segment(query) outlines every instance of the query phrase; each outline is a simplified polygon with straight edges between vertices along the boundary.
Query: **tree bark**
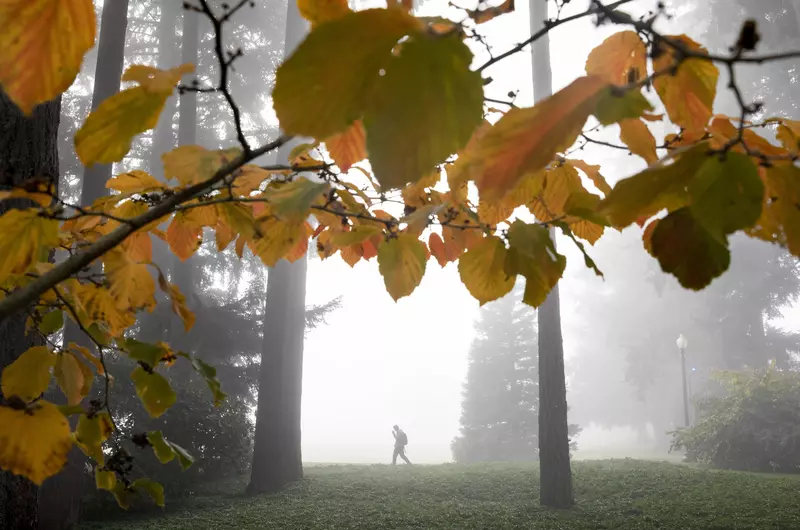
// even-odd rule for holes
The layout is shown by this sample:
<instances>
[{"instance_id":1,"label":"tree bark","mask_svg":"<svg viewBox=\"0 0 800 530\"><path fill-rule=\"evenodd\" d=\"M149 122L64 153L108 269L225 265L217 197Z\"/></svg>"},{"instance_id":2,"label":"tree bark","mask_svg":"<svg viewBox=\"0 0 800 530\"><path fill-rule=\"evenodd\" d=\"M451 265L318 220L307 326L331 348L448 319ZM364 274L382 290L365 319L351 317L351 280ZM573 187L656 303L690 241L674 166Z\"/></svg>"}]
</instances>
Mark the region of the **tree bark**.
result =
<instances>
[{"instance_id":1,"label":"tree bark","mask_svg":"<svg viewBox=\"0 0 800 530\"><path fill-rule=\"evenodd\" d=\"M17 108L0 89L0 179L0 189L5 189L22 183L32 177L49 179L56 187L58 182L58 155L57 144L61 97L36 107L31 117L26 117ZM25 478L0 470L0 529L33 530L38 528L37 503L38 487ZM0 372L30 347L43 344L35 334L25 335L26 313L21 312L0 321ZM0 215L12 207L29 207L28 201L2 201L0 205ZM0 391L0 403L4 399Z\"/></svg>"},{"instance_id":2,"label":"tree bark","mask_svg":"<svg viewBox=\"0 0 800 530\"><path fill-rule=\"evenodd\" d=\"M556 285L538 311L539 381L539 449L540 471L540 502L545 506L556 508L567 508L574 504L570 458L567 412L566 387L560 314L559 289ZM550 61L549 36L545 35L533 44L532 54L533 70L534 100L539 102L552 94L552 75ZM548 17L546 0L531 0L530 4L532 33L542 28ZM555 245L555 232L551 227L550 235Z\"/></svg>"},{"instance_id":3,"label":"tree bark","mask_svg":"<svg viewBox=\"0 0 800 530\"><path fill-rule=\"evenodd\" d=\"M39 503L39 530L59 530L70 528L80 518L81 497L87 488L88 478L84 470L87 460L79 449L73 448L69 454L66 466L59 474L47 480L41 488ZM92 101L92 110L96 109L104 100L119 92L124 59L127 24L128 0L106 0L101 18L96 70ZM111 178L112 164L97 164L85 169L83 178L80 204L88 205L107 194L105 183ZM72 321L67 320L64 331L65 342L75 342L91 348L91 342ZM56 391L53 398L57 402L66 403L61 393ZM74 428L77 420L71 417L70 424Z\"/></svg>"},{"instance_id":4,"label":"tree bark","mask_svg":"<svg viewBox=\"0 0 800 530\"><path fill-rule=\"evenodd\" d=\"M253 458L248 493L277 492L288 483L302 479L301 418L303 351L305 328L305 296L307 269L307 255L294 263L281 260L268 274L264 321L264 339L261 360ZM295 2L289 1L288 5L284 57L288 57L303 39L307 31L307 23L301 16ZM281 147L278 153L278 160L287 161L291 150L298 142L292 142Z\"/></svg>"}]
</instances>

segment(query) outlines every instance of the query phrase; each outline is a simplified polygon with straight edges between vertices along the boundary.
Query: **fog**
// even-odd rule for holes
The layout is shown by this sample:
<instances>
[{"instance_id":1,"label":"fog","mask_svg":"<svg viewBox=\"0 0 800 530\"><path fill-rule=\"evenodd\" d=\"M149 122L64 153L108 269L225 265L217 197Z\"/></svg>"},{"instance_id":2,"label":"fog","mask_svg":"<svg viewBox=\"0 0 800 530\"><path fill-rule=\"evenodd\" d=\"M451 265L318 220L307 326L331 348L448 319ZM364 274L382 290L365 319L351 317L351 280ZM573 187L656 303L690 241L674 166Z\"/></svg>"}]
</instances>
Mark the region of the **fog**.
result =
<instances>
[{"instance_id":1,"label":"fog","mask_svg":"<svg viewBox=\"0 0 800 530\"><path fill-rule=\"evenodd\" d=\"M758 242L734 240L732 269L702 294L683 291L641 247L641 229L635 226L618 233L610 230L588 251L606 276L600 279L587 270L573 244L559 236L558 247L568 258L567 272L559 284L571 423L579 424L576 458L635 456L668 457L663 432L682 423L680 360L675 340L683 333L690 343L687 349L693 395L703 392L714 370L762 364L782 351L781 363L795 362L800 329L796 262L782 263L782 251ZM327 315L325 323L308 331L305 343L302 411L303 457L306 462L388 463L393 451L392 425L399 424L409 436L408 456L416 463L452 462L450 443L459 433L463 389L479 306L461 283L455 263L442 268L430 259L423 282L412 295L395 303L386 292L374 259L351 268L337 256L309 261L306 304L313 307L341 296L341 307ZM268 95L282 48L285 4L273 0L260 2L233 41L260 23L271 34L252 39L235 77L234 94L247 104L245 123L250 137L261 142L275 135L278 125ZM551 43L554 91L583 74L587 53L618 27L597 26L588 18L552 30ZM702 1L675 0L670 7L675 19L660 21L663 32L675 28L722 50L735 39L736 27L723 36L710 21ZM517 91L516 105L529 106L533 100L529 49L485 71L493 79L486 96L504 100ZM602 173L611 184L646 167L643 161L623 151L590 144L570 156L601 166ZM252 290L264 289L263 267L246 264L245 282L230 290L225 280L235 268L228 254L206 270L197 284L202 288L220 287L215 299L229 302L249 284ZM198 118L207 128L198 130L198 142L209 148L233 146L230 122L223 105L210 95L198 100ZM516 11L481 27L497 53L530 36L527 2L518 2ZM61 119L65 138L88 111L95 58L88 56L81 76L65 98L64 111L73 121ZM126 61L155 64L151 38L155 29L148 10L142 7L140 32L128 37ZM71 143L62 145L63 195L75 198L80 188ZM147 167L147 158L136 154L151 146L152 136L144 135L116 171ZM443 0L426 0L419 10L424 15L447 13L458 19L464 15ZM766 116L791 112L794 102L769 93L764 98ZM207 79L214 73L207 40L200 47L200 79ZM619 144L616 126L591 134L596 139ZM752 282L763 300L735 282L742 279L766 276L765 282ZM586 9L586 0L567 3L561 17ZM752 77L747 98L759 96L753 70L743 74ZM473 46L477 65L487 58L486 50ZM638 1L631 10L653 8L657 2ZM214 339L199 330L198 348ZM729 95L717 112L733 112ZM251 385L258 367L250 365L247 383ZM260 329L261 321L251 314L252 329ZM360 9L386 2L358 2ZM722 71L718 85L724 90L727 75ZM518 211L519 217L530 219L528 212ZM752 307L756 315L742 316ZM792 71L796 63L782 65Z\"/></svg>"}]
</instances>

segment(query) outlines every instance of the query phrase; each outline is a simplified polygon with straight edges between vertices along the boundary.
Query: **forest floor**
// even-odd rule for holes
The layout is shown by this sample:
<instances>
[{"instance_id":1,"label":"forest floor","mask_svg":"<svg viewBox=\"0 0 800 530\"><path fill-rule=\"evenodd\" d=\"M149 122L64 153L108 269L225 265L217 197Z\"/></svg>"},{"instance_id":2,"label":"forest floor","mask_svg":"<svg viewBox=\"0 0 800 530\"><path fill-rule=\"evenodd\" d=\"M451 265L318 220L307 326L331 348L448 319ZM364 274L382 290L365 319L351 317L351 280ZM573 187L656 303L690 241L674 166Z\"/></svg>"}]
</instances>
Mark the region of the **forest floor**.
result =
<instances>
[{"instance_id":1,"label":"forest floor","mask_svg":"<svg viewBox=\"0 0 800 530\"><path fill-rule=\"evenodd\" d=\"M709 470L675 464L630 460L576 461L573 466L576 507L569 511L546 510L538 506L538 469L533 465L450 465L405 467L371 466L329 466L308 468L305 480L276 495L246 496L242 494L246 481L241 480L200 487L191 496L167 492L167 509L135 509L128 513L109 515L84 521L78 529L160 530L341 529L495 529L516 528L558 530L609 529L800 529L800 477L773 476Z\"/></svg>"}]
</instances>

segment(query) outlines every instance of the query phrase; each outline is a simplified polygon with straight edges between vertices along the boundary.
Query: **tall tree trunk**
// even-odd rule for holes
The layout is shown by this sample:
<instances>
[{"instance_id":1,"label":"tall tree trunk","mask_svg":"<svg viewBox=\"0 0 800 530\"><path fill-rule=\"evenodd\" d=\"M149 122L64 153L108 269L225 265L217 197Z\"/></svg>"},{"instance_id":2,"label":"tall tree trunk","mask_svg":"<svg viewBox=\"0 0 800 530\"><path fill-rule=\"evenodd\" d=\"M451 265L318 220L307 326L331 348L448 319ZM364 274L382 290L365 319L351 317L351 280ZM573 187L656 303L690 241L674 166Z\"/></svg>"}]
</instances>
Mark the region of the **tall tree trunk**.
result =
<instances>
[{"instance_id":1,"label":"tall tree trunk","mask_svg":"<svg viewBox=\"0 0 800 530\"><path fill-rule=\"evenodd\" d=\"M540 500L543 505L556 508L567 508L574 504L569 448L569 440L567 414L566 387L560 314L559 289L556 285L538 311L539 389L539 448L540 470ZM549 36L545 35L532 45L534 100L539 102L552 94L552 75L550 61ZM548 16L546 0L530 0L531 33L541 30ZM555 245L555 232L551 227L550 235Z\"/></svg>"},{"instance_id":2,"label":"tall tree trunk","mask_svg":"<svg viewBox=\"0 0 800 530\"><path fill-rule=\"evenodd\" d=\"M262 349L253 458L248 492L255 493L278 491L288 483L302 479L303 473L301 443L301 414L302 392L303 348L305 330L305 297L307 266L307 256L293 263L282 260L269 271L264 320L264 340ZM288 1L284 57L288 57L303 39L307 31L307 23L301 16L295 2ZM291 150L297 142L282 146L278 153L278 160L287 161Z\"/></svg>"},{"instance_id":3,"label":"tall tree trunk","mask_svg":"<svg viewBox=\"0 0 800 530\"><path fill-rule=\"evenodd\" d=\"M31 117L25 117L0 89L0 190L22 183L32 177L51 179L55 186L58 182L58 158L57 141L61 98L36 107ZM38 528L37 503L38 487L25 478L0 470L0 529L34 530ZM0 321L0 372L30 347L43 344L35 334L25 335L26 312L21 312ZM0 215L12 207L27 207L27 201L2 201L0 205ZM0 391L0 403L4 399Z\"/></svg>"},{"instance_id":4,"label":"tall tree trunk","mask_svg":"<svg viewBox=\"0 0 800 530\"><path fill-rule=\"evenodd\" d=\"M81 497L87 488L88 478L84 470L86 459L79 449L74 447L69 454L66 466L60 473L45 482L41 490L39 512L39 530L62 530L70 527L79 520ZM128 0L106 0L102 13L92 103L92 110L96 109L101 102L119 91L124 60L125 42L127 23ZM84 170L80 204L89 205L107 193L105 185L112 175L112 164L97 164ZM65 329L65 342L75 342L88 346L92 344L74 323L68 320ZM59 392L54 391L55 400L64 400ZM74 428L76 419L72 418L70 422Z\"/></svg>"},{"instance_id":5,"label":"tall tree trunk","mask_svg":"<svg viewBox=\"0 0 800 530\"><path fill-rule=\"evenodd\" d=\"M162 69L172 68L177 66L180 48L176 29L180 24L182 16L182 0L161 0L160 7L161 14L158 29L158 67ZM175 115L178 110L178 98L171 96L167 100L153 135L153 143L150 154L149 170L151 174L160 179L164 177L161 159L161 154L170 151L174 148L176 140L173 129Z\"/></svg>"}]
</instances>

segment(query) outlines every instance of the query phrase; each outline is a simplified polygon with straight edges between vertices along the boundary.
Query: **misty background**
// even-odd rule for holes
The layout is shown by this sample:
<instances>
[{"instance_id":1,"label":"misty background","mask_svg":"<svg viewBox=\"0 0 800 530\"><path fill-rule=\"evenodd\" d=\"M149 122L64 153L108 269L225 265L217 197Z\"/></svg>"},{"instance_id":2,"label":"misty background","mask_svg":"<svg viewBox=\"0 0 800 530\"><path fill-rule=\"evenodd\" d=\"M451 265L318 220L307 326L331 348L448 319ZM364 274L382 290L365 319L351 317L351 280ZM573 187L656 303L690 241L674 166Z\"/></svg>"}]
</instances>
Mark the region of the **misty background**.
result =
<instances>
[{"instance_id":1,"label":"misty background","mask_svg":"<svg viewBox=\"0 0 800 530\"><path fill-rule=\"evenodd\" d=\"M576 457L666 455L669 443L664 433L682 423L680 357L675 341L681 333L687 337L692 393L702 393L713 370L764 365L772 359L785 367L794 364L800 347L800 282L797 262L777 247L740 237L732 238L732 268L702 293L685 292L641 247L641 230L634 226L620 233L610 230L588 251L605 275L603 280L587 270L571 242L558 239L559 250L568 256L567 271L560 284L562 320L571 423L580 425ZM305 343L302 405L303 459L308 462L387 463L392 455L391 425L398 424L410 435L409 456L416 464L452 461L451 442L459 433L463 390L480 307L461 284L455 263L443 268L429 260L424 280L412 295L395 303L386 292L374 260L350 267L338 256L320 261L311 250L306 288L306 307L315 326L308 330ZM209 433L243 412L252 422L257 374L267 270L247 252L241 263L230 248L218 256L211 243L185 264L175 264L179 282L199 320L193 332L177 341L220 368L223 387L234 398L209 426ZM283 49L286 3L274 0L256 0L256 7L237 16L226 41L244 48L233 79L233 94L243 108L248 136L261 144L277 136L278 126L269 96ZM800 3L791 1L743 2L676 0L667 4L675 18L659 22L662 32L676 26L717 52L733 43L745 16L760 16L763 50L793 49L800 45ZM139 63L173 67L180 63L183 31L165 23L163 0L130 0L124 65ZM70 140L90 110L96 54L86 57L82 74L62 100L61 139L62 194L75 199L80 195L81 171ZM588 18L555 29L551 34L554 91L581 75L588 53L619 26L597 26ZM763 98L764 116L789 115L796 111L796 61L740 71L747 99ZM158 129L136 139L132 151L113 173L141 169L160 174L157 155L178 144L178 97L173 97ZM194 142L210 149L233 146L235 140L227 109L217 94L198 94ZM485 71L493 79L486 96L506 100L512 91L519 106L532 104L530 53L523 52ZM646 167L643 161L621 150L590 144L570 156L598 165L611 184ZM516 11L480 27L498 53L530 36L528 6L521 2ZM206 82L215 75L206 20L199 20L198 79ZM447 13L457 20L465 16L443 0L426 0L417 11L422 15ZM593 139L619 144L615 126L589 134ZM228 434L246 446L250 435L245 421ZM587 1L573 1L564 5L561 17L586 9ZM634 2L630 12L655 8L656 2ZM731 112L735 107L727 94L716 112ZM771 31L769 24L788 23L794 31ZM486 49L473 45L477 64L487 57ZM381 1L350 3L359 9L382 5ZM156 248L156 263L175 259ZM665 132L656 123L653 130L659 144ZM719 90L725 90L726 74L721 72ZM178 406L167 415L183 414ZM772 92L763 92L769 78ZM197 404L209 396L198 393ZM96 2L99 17L104 3Z\"/></svg>"}]
</instances>

